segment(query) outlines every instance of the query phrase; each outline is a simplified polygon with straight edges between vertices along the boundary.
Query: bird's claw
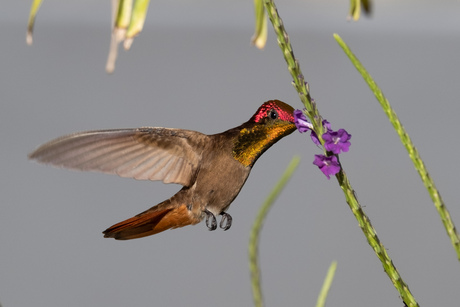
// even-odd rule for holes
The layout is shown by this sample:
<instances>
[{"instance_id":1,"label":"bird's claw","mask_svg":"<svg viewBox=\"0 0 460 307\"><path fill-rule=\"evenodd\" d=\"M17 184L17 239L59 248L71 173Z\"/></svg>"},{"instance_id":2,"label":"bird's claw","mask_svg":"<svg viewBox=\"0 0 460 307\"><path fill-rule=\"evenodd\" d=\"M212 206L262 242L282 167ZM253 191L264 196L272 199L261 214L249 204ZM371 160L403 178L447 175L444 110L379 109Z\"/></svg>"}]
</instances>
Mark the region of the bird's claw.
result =
<instances>
[{"instance_id":1,"label":"bird's claw","mask_svg":"<svg viewBox=\"0 0 460 307\"><path fill-rule=\"evenodd\" d=\"M206 226L207 226L209 231L214 231L217 227L217 221L215 215L211 212L207 210L203 211L206 213ZM211 217L211 222L209 222L209 220Z\"/></svg>"},{"instance_id":2,"label":"bird's claw","mask_svg":"<svg viewBox=\"0 0 460 307\"><path fill-rule=\"evenodd\" d=\"M219 225L221 229L223 229L224 231L229 230L232 224L232 216L225 212L221 212L222 218Z\"/></svg>"}]
</instances>

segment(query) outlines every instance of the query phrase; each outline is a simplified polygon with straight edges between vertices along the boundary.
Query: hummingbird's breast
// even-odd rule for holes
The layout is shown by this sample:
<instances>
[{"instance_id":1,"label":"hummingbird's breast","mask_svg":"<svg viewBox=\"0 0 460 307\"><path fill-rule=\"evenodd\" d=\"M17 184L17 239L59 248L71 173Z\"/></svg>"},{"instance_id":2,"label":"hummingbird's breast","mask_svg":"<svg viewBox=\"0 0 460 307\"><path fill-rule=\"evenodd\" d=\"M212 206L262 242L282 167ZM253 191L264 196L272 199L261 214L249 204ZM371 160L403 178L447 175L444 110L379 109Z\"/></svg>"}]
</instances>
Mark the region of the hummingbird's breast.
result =
<instances>
[{"instance_id":1,"label":"hummingbird's breast","mask_svg":"<svg viewBox=\"0 0 460 307\"><path fill-rule=\"evenodd\" d=\"M206 208L216 216L227 209L239 193L250 173L251 167L245 166L235 159L232 154L233 142L229 142L224 138L220 138L217 136L209 136L216 141L209 143L203 153L202 161L197 175L195 188L193 198L194 203L199 202L203 212Z\"/></svg>"}]
</instances>

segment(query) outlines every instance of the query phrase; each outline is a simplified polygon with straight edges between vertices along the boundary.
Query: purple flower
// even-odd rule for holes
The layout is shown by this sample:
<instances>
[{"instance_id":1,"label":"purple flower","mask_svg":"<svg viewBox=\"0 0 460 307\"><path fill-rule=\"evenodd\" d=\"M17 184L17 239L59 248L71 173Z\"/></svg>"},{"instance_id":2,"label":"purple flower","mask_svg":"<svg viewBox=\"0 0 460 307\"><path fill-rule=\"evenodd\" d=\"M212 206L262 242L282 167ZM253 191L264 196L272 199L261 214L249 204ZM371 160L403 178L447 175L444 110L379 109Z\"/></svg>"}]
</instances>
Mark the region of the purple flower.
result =
<instances>
[{"instance_id":1,"label":"purple flower","mask_svg":"<svg viewBox=\"0 0 460 307\"><path fill-rule=\"evenodd\" d=\"M341 151L344 152L348 152L349 148L351 144L349 141L351 137L351 135L347 133L347 131L343 129L339 129L338 131L334 131L330 130L322 135L323 139L325 142L324 146L327 151L330 151L335 154L339 154Z\"/></svg>"},{"instance_id":2,"label":"purple flower","mask_svg":"<svg viewBox=\"0 0 460 307\"><path fill-rule=\"evenodd\" d=\"M312 130L310 135L311 139L313 142L314 143L318 146L322 145L321 144L317 136L316 132L315 132Z\"/></svg>"},{"instance_id":3,"label":"purple flower","mask_svg":"<svg viewBox=\"0 0 460 307\"><path fill-rule=\"evenodd\" d=\"M325 119L324 118L322 122L323 126L324 127L328 130L326 131L329 131L331 130L331 124Z\"/></svg>"},{"instance_id":4,"label":"purple flower","mask_svg":"<svg viewBox=\"0 0 460 307\"><path fill-rule=\"evenodd\" d=\"M348 152L351 145L349 141L351 139L351 135L347 133L347 131L343 129L339 129L338 131L334 131L331 129L331 125L326 119L322 119L322 124L326 132L322 136L324 143L324 148L329 151L335 154L339 154L341 152ZM314 130L313 132L313 126L307 119L302 110L295 110L293 114L294 118L294 122L296 126L300 133L311 131L310 136L312 140L317 146L321 146L318 136Z\"/></svg>"},{"instance_id":5,"label":"purple flower","mask_svg":"<svg viewBox=\"0 0 460 307\"><path fill-rule=\"evenodd\" d=\"M300 133L307 132L307 131L312 129L312 124L309 122L308 121L304 114L302 110L295 110L294 113L294 122L296 126Z\"/></svg>"},{"instance_id":6,"label":"purple flower","mask_svg":"<svg viewBox=\"0 0 460 307\"><path fill-rule=\"evenodd\" d=\"M313 163L315 166L316 164L328 179L330 179L330 175L334 175L338 173L340 170L340 166L339 164L336 156L333 156L327 157L323 155L315 155L315 159Z\"/></svg>"},{"instance_id":7,"label":"purple flower","mask_svg":"<svg viewBox=\"0 0 460 307\"><path fill-rule=\"evenodd\" d=\"M314 143L319 146L321 145L321 144L317 136L316 131L315 133L312 129L311 134L311 138ZM329 131L331 130L331 126L329 122L328 121L324 119L322 122L323 126L324 127ZM324 134L323 135L324 137Z\"/></svg>"}]
</instances>

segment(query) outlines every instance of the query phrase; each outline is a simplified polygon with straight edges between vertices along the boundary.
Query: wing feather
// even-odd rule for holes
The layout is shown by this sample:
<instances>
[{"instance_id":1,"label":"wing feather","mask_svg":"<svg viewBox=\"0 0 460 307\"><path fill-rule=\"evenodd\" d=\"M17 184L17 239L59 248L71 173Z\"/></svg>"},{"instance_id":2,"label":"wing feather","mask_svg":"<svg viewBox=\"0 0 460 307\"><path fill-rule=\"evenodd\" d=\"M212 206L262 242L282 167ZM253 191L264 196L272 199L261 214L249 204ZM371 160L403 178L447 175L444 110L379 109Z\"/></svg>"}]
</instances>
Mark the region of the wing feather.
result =
<instances>
[{"instance_id":1,"label":"wing feather","mask_svg":"<svg viewBox=\"0 0 460 307\"><path fill-rule=\"evenodd\" d=\"M67 168L88 171L98 171L141 180L161 180L166 183L177 183L186 186L190 185L195 175L201 158L203 148L208 141L208 136L195 131L176 129L149 127L134 129L125 129L103 130L82 132L60 137L41 146L29 155L29 158L44 163Z\"/></svg>"}]
</instances>

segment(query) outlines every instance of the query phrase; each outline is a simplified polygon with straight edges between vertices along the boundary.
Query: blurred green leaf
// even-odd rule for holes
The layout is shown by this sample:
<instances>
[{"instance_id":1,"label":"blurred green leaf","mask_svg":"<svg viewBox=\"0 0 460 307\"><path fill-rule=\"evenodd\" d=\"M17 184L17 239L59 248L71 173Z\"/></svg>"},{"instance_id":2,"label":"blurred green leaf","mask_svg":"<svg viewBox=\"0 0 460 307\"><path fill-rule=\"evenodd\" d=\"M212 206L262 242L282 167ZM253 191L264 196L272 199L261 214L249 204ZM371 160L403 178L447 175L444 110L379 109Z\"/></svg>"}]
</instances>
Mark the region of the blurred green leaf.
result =
<instances>
[{"instance_id":1,"label":"blurred green leaf","mask_svg":"<svg viewBox=\"0 0 460 307\"><path fill-rule=\"evenodd\" d=\"M255 18L255 31L253 36L251 39L252 44L254 44L257 48L262 49L265 47L267 39L267 32L268 34L267 25L267 17L264 7L263 0L254 0Z\"/></svg>"},{"instance_id":2,"label":"blurred green leaf","mask_svg":"<svg viewBox=\"0 0 460 307\"><path fill-rule=\"evenodd\" d=\"M112 26L113 24L111 41L109 51L106 67L106 71L111 74L114 70L118 52L118 46L122 41L125 50L129 50L133 42L135 36L136 36L142 31L148 10L149 0L112 0Z\"/></svg>"},{"instance_id":3,"label":"blurred green leaf","mask_svg":"<svg viewBox=\"0 0 460 307\"><path fill-rule=\"evenodd\" d=\"M133 0L119 0L118 3L118 9L116 18L114 26L117 28L122 29L126 29L129 25L131 18L133 2Z\"/></svg>"},{"instance_id":4,"label":"blurred green leaf","mask_svg":"<svg viewBox=\"0 0 460 307\"><path fill-rule=\"evenodd\" d=\"M370 15L371 13L372 8L372 4L371 0L350 0L350 7L349 12L348 19L351 19L355 21L359 20L361 12L361 7L366 15Z\"/></svg>"},{"instance_id":5,"label":"blurred green leaf","mask_svg":"<svg viewBox=\"0 0 460 307\"><path fill-rule=\"evenodd\" d=\"M131 17L131 20L126 34L126 38L124 43L124 47L127 51L129 49L133 41L134 37L138 35L142 31L145 21L148 9L149 4L149 0L135 0L134 6Z\"/></svg>"},{"instance_id":6,"label":"blurred green leaf","mask_svg":"<svg viewBox=\"0 0 460 307\"><path fill-rule=\"evenodd\" d=\"M42 2L42 0L34 0L31 6L31 8L28 21L27 32L26 37L26 41L28 45L32 45L33 41L33 31L35 20L36 15L40 6Z\"/></svg>"},{"instance_id":7,"label":"blurred green leaf","mask_svg":"<svg viewBox=\"0 0 460 307\"><path fill-rule=\"evenodd\" d=\"M361 0L361 2L363 9L365 13L365 14L370 15L372 12L372 1L370 0Z\"/></svg>"},{"instance_id":8,"label":"blurred green leaf","mask_svg":"<svg viewBox=\"0 0 460 307\"><path fill-rule=\"evenodd\" d=\"M352 19L355 21L359 20L360 16L361 6L361 0L350 0L350 6L348 19Z\"/></svg>"}]
</instances>

